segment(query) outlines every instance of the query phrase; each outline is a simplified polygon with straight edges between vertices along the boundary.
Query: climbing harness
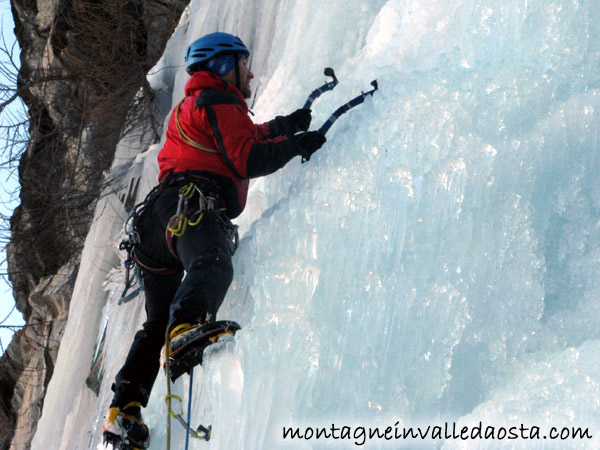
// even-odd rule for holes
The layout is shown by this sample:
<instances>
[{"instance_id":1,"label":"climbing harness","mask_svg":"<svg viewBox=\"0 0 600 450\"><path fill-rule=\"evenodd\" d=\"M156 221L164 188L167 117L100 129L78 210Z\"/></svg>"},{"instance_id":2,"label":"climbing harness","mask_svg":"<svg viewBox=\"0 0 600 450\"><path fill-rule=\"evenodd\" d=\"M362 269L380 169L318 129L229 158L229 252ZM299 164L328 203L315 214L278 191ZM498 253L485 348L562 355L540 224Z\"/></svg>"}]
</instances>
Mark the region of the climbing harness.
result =
<instances>
[{"instance_id":1,"label":"climbing harness","mask_svg":"<svg viewBox=\"0 0 600 450\"><path fill-rule=\"evenodd\" d=\"M166 238L169 249L173 255L177 257L174 239L183 235L188 227L198 226L207 213L216 212L219 221L231 243L231 255L235 252L239 243L239 237L236 226L222 213L226 208L219 208L218 188L215 182L204 177L190 173L182 174L171 174L152 190L143 201L133 207L125 223L124 230L128 237L119 244L119 249L127 252L127 257L124 262L125 272L125 286L118 303L121 304L129 302L137 296L143 288L140 268L157 275L172 275L180 271L183 267L165 267L150 256L142 252L139 246L141 242L140 236L136 228L136 221L162 190L184 183L179 190L179 196L176 214L171 218L166 231ZM137 288L131 291L132 286Z\"/></svg>"}]
</instances>

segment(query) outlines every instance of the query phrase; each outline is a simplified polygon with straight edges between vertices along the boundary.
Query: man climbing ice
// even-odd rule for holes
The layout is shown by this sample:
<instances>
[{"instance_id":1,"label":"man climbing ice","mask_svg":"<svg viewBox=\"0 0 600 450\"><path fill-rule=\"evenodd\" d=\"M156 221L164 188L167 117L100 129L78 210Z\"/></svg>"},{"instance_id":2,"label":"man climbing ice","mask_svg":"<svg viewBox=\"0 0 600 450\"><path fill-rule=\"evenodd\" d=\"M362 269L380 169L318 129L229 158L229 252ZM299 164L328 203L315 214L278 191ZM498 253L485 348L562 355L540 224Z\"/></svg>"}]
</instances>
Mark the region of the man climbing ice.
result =
<instances>
[{"instance_id":1,"label":"man climbing ice","mask_svg":"<svg viewBox=\"0 0 600 450\"><path fill-rule=\"evenodd\" d=\"M251 95L250 83L254 76L248 67L249 50L240 39L230 34L218 32L199 38L188 47L185 58L188 73L192 75L185 88L185 97L175 108L169 120L165 143L158 156L159 184L149 195L133 222L140 239L133 251L134 259L141 270L145 293L147 318L141 330L137 332L127 358L113 385L114 396L104 426L105 441L122 448L147 448L149 444L149 430L142 420L141 409L147 405L151 390L159 370L159 355L167 337L173 348L191 331L213 323L233 277L232 257L237 240L236 227L230 222L244 210L250 179L270 174L281 168L294 157L300 155L307 159L327 140L322 133L307 131L311 121L310 109L300 109L287 116L279 116L267 123L256 125L249 119L246 101Z\"/></svg>"}]
</instances>

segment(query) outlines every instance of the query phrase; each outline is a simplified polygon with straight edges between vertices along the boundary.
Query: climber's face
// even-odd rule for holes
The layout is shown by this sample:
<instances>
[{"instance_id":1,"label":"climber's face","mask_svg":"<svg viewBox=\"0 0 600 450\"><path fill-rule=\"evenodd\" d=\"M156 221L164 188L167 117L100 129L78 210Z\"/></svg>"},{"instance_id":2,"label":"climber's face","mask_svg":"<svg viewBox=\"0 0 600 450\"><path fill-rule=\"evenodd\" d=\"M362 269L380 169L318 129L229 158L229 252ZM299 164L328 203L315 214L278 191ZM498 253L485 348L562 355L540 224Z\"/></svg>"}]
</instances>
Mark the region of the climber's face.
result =
<instances>
[{"instance_id":1,"label":"climber's face","mask_svg":"<svg viewBox=\"0 0 600 450\"><path fill-rule=\"evenodd\" d=\"M239 71L240 77L240 84L239 88L245 99L251 97L251 92L250 83L254 76L248 67L248 58L244 55L239 59L238 64ZM236 79L235 68L221 78L225 79L229 83L236 85Z\"/></svg>"}]
</instances>

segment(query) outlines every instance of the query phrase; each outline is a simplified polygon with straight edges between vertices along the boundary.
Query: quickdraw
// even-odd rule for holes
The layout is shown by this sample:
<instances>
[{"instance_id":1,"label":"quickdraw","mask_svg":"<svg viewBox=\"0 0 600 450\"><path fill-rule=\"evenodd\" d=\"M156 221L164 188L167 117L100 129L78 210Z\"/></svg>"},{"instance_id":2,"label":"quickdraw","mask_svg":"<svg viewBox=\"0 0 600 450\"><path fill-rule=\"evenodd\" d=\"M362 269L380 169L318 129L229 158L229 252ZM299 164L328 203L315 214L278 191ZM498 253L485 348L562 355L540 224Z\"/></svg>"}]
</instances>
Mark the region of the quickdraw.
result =
<instances>
[{"instance_id":1,"label":"quickdraw","mask_svg":"<svg viewBox=\"0 0 600 450\"><path fill-rule=\"evenodd\" d=\"M189 439L190 436L194 438L209 441L211 437L212 426L205 427L201 423L195 431L190 425L190 418L193 381L193 368L191 369L190 374L188 398L188 415L187 422L183 417L183 410L181 405L184 400L180 397L172 394L171 386L170 367L170 361L171 345L170 330L167 328L165 335L165 350L166 354L165 369L167 384L167 394L164 399L168 409L167 424L167 436L166 449L170 450L171 446L171 418L176 419L183 427L186 431L186 443L185 448L188 449ZM180 410L177 414L172 407L172 400L179 401Z\"/></svg>"},{"instance_id":2,"label":"quickdraw","mask_svg":"<svg viewBox=\"0 0 600 450\"><path fill-rule=\"evenodd\" d=\"M133 207L129 214L124 226L124 230L127 235L127 239L123 240L119 246L119 250L127 252L127 257L123 264L125 268L125 274L124 278L125 286L118 303L120 305L128 302L135 298L143 288L143 285L140 272L136 267L136 262L134 254L135 246L141 242L139 234L135 227L135 220L143 211L147 206L151 198L155 193L159 186L157 186L148 194L144 200ZM131 283L131 270L134 269L135 277L135 282ZM134 291L128 294L129 289L135 285L139 286Z\"/></svg>"},{"instance_id":3,"label":"quickdraw","mask_svg":"<svg viewBox=\"0 0 600 450\"><path fill-rule=\"evenodd\" d=\"M237 250L239 246L239 231L238 233L239 226L232 223L227 217L223 215L219 215L218 219L222 226L226 234L227 234L228 240L231 244L230 252L233 256Z\"/></svg>"},{"instance_id":4,"label":"quickdraw","mask_svg":"<svg viewBox=\"0 0 600 450\"><path fill-rule=\"evenodd\" d=\"M132 253L132 250L128 250L128 259L124 261L125 273L125 286L117 304L119 305L127 303L135 298L143 289L143 282L139 268L139 266L136 266L136 262ZM132 268L134 275L134 281L131 283L131 272ZM133 286L138 286L132 292L128 292ZM124 250L122 242L119 249Z\"/></svg>"},{"instance_id":5,"label":"quickdraw","mask_svg":"<svg viewBox=\"0 0 600 450\"><path fill-rule=\"evenodd\" d=\"M167 229L174 237L180 237L185 233L187 226L197 226L203 218L206 212L215 210L217 201L216 197L207 196L201 191L195 183L191 182L180 188L178 204L176 213L172 218ZM190 205L190 202L196 193L198 193L198 205Z\"/></svg>"},{"instance_id":6,"label":"quickdraw","mask_svg":"<svg viewBox=\"0 0 600 450\"><path fill-rule=\"evenodd\" d=\"M187 422L184 418L184 414L182 405L184 400L179 396L171 394L168 394L165 398L170 418L173 418L179 422L187 432L189 437L209 441L211 437L212 426L206 427L203 425L199 425L197 429L192 428L189 424L189 418ZM179 402L179 412L175 412L172 406L172 401L175 400ZM190 386L193 382L193 380L190 376ZM189 406L188 411L189 413Z\"/></svg>"}]
</instances>

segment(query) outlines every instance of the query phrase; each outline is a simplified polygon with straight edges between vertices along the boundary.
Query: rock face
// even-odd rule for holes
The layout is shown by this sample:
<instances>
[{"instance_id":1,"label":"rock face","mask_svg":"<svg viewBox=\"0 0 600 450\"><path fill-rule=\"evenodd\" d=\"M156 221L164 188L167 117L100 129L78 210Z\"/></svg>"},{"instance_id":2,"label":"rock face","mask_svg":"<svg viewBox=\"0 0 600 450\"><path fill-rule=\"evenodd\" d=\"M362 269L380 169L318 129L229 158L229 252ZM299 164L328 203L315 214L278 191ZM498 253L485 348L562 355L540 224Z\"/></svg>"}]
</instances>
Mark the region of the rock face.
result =
<instances>
[{"instance_id":1,"label":"rock face","mask_svg":"<svg viewBox=\"0 0 600 450\"><path fill-rule=\"evenodd\" d=\"M157 61L189 0L11 0L16 35L22 50L18 87L18 93L28 107L30 140L20 160L21 203L11 219L11 240L7 248L10 277L18 309L24 314L26 326L18 332L0 361L0 448L27 448L35 430L68 314L69 303L78 268L80 254L98 196L107 181L104 176L112 161L117 141L138 122L149 118L153 95L144 76Z\"/></svg>"}]
</instances>

